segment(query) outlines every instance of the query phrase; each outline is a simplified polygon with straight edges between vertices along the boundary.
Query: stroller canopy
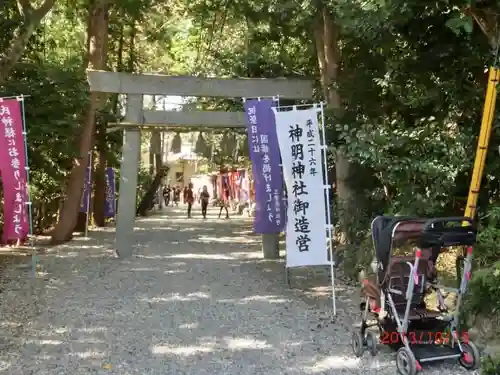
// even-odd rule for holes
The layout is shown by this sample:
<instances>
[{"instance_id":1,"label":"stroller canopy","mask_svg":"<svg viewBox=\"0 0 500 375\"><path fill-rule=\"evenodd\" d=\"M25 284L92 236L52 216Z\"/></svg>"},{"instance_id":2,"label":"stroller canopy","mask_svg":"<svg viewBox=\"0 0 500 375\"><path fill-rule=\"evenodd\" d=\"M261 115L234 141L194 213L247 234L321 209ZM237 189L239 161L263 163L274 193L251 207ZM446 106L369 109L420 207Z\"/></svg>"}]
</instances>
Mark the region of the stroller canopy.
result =
<instances>
[{"instance_id":1,"label":"stroller canopy","mask_svg":"<svg viewBox=\"0 0 500 375\"><path fill-rule=\"evenodd\" d=\"M386 269L391 256L392 248L399 246L407 242L415 242L418 247L423 248L439 248L454 246L468 246L473 245L476 241L476 232L471 219L463 217L456 217L434 218L435 219L397 216L377 216L372 223L372 234L377 260Z\"/></svg>"}]
</instances>

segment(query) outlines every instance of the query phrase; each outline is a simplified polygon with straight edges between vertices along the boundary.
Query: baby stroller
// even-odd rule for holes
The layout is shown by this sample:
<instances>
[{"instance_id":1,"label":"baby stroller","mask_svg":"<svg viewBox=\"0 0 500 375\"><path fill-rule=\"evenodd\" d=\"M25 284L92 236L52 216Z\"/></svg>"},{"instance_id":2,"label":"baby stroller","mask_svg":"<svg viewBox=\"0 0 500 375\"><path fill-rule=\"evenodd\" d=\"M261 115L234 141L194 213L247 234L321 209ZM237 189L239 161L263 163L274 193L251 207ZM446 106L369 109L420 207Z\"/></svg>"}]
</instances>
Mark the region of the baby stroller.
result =
<instances>
[{"instance_id":1,"label":"baby stroller","mask_svg":"<svg viewBox=\"0 0 500 375\"><path fill-rule=\"evenodd\" d=\"M373 355L377 354L379 341L397 350L396 361L398 372L402 375L414 375L422 369L421 363L451 359L458 359L461 365L468 369L477 369L481 363L477 347L469 341L467 334L458 334L458 322L460 307L471 273L472 246L476 240L476 230L471 219L462 217L450 217L429 219L379 216L373 220L371 227L375 251L377 268L375 277L363 280L363 293L366 298L360 306L363 312L363 316L360 328L353 331L351 344L355 355L361 357L366 349ZM461 273L459 288L446 288L438 284L436 266L439 254L453 246L465 246L467 250L456 260L457 278ZM457 299L454 312L450 315L442 292L456 293ZM437 309L432 309L425 303L425 296L434 291L437 296ZM413 247L410 254L396 255L397 250L403 249L405 244ZM375 323L368 324L368 312L374 315ZM379 335L367 328L379 327Z\"/></svg>"}]
</instances>

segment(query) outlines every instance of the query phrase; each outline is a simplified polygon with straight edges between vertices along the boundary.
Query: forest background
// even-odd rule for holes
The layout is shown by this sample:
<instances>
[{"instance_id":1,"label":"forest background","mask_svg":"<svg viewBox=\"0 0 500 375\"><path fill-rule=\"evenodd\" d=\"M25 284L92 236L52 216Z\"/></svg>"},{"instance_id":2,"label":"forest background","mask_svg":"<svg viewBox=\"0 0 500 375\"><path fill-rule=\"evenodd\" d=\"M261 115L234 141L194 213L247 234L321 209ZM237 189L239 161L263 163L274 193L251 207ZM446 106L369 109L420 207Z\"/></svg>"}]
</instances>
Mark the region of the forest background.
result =
<instances>
[{"instance_id":1,"label":"forest background","mask_svg":"<svg viewBox=\"0 0 500 375\"><path fill-rule=\"evenodd\" d=\"M87 152L94 152L93 223L104 226L105 166L118 167L122 137L120 132L106 133L107 123L119 120L121 112L119 96L89 94L85 69L228 77L312 77L317 80L316 99L327 102L327 123L331 165L337 189L335 205L338 249L344 272L353 278L371 261L372 251L368 230L370 220L378 213L434 216L463 215L469 186L487 82L487 68L498 59L500 1L490 0L270 0L120 0L4 0L0 13L0 97L25 94L31 181L35 232L50 232L54 244L69 240L77 222ZM474 275L467 300L465 318L477 327L486 340L494 340L500 315L500 226L500 168L498 114L496 118L478 205L480 232L474 265ZM241 103L204 98L194 105L202 109L241 110ZM208 138L221 165L230 157L217 135ZM147 185L151 177L149 171L141 170L141 183ZM444 264L445 273L455 267Z\"/></svg>"}]
</instances>

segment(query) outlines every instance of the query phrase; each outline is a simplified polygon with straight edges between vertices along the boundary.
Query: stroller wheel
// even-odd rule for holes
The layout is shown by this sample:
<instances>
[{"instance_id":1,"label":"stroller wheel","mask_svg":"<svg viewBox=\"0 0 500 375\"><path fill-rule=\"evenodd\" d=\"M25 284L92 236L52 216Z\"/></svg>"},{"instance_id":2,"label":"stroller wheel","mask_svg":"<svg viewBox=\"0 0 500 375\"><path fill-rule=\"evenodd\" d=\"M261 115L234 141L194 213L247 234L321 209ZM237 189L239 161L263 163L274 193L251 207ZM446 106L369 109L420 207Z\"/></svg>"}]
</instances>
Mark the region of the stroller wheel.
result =
<instances>
[{"instance_id":1,"label":"stroller wheel","mask_svg":"<svg viewBox=\"0 0 500 375\"><path fill-rule=\"evenodd\" d=\"M397 351L396 360L397 369L400 375L415 375L417 372L417 364L416 359L412 351L404 347L402 347Z\"/></svg>"},{"instance_id":2,"label":"stroller wheel","mask_svg":"<svg viewBox=\"0 0 500 375\"><path fill-rule=\"evenodd\" d=\"M356 357L361 357L364 353L365 345L363 336L362 336L361 332L357 331L353 331L351 337L351 344L353 352L354 353Z\"/></svg>"},{"instance_id":3,"label":"stroller wheel","mask_svg":"<svg viewBox=\"0 0 500 375\"><path fill-rule=\"evenodd\" d=\"M479 351L475 344L470 341L466 343L461 343L462 351L462 355L459 360L459 363L465 368L469 370L475 370L479 368L480 364L480 356Z\"/></svg>"},{"instance_id":4,"label":"stroller wheel","mask_svg":"<svg viewBox=\"0 0 500 375\"><path fill-rule=\"evenodd\" d=\"M375 332L367 330L366 334L366 345L369 351L372 356L376 356L378 352L378 336Z\"/></svg>"}]
</instances>

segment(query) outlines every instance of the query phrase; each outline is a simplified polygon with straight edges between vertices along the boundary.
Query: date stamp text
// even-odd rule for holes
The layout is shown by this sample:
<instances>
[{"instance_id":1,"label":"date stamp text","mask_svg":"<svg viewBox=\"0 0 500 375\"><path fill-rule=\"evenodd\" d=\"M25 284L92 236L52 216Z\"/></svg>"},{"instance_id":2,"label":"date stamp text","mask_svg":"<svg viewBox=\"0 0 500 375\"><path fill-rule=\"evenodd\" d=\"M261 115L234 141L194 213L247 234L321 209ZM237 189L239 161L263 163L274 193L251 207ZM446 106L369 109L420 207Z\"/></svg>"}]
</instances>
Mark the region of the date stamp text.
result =
<instances>
[{"instance_id":1,"label":"date stamp text","mask_svg":"<svg viewBox=\"0 0 500 375\"><path fill-rule=\"evenodd\" d=\"M409 332L402 335L397 332L390 332L386 331L381 334L380 340L381 344L387 345L398 344L403 344L402 337L406 337L409 344L449 344L452 340L452 336L450 332L431 331L427 331ZM459 341L463 343L469 343L469 336L468 332L462 332L459 336Z\"/></svg>"}]
</instances>

